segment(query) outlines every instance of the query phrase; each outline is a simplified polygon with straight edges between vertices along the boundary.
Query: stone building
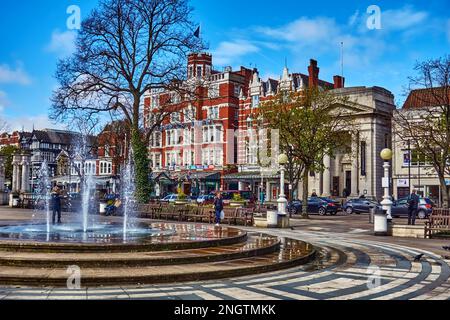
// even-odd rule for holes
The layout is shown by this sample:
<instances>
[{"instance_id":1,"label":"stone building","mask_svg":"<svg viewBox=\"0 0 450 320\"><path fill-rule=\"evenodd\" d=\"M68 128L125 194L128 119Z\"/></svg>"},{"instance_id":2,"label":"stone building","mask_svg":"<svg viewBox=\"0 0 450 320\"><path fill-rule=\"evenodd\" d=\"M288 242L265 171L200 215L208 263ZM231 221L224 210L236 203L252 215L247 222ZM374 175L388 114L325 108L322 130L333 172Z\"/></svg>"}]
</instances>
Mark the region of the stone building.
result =
<instances>
[{"instance_id":1,"label":"stone building","mask_svg":"<svg viewBox=\"0 0 450 320\"><path fill-rule=\"evenodd\" d=\"M249 85L249 91L241 94L239 127L242 132L250 128L256 129L259 125L255 118L255 114L260 104L271 99L277 94L283 91L301 92L304 88L315 86L327 90L332 90L335 94L346 97L347 105L340 106L351 112L354 125L353 129L357 129L357 133L349 138L349 143L346 150L338 150L333 158L326 156L324 160L325 169L323 173L310 173L309 194L315 193L325 197L341 197L345 196L357 197L363 194L367 197L380 199L383 195L381 180L383 174L382 161L379 156L382 149L391 146L392 125L391 121L394 109L394 96L388 90L378 87L353 87L345 88L345 79L340 76L334 76L333 83L318 79L320 71L317 61L311 59L308 74L292 73L285 67L279 80L269 79L265 81L259 78L258 70L254 70L252 79ZM235 181L239 180L239 190L252 190L256 194L263 188L268 200L276 200L279 193L279 176L273 171L265 175L257 164L257 148L250 148L248 141L243 140L238 143L238 154L240 173L228 176L225 180ZM301 180L298 186L286 186L285 194L292 194L294 198L302 194Z\"/></svg>"},{"instance_id":2,"label":"stone building","mask_svg":"<svg viewBox=\"0 0 450 320\"><path fill-rule=\"evenodd\" d=\"M412 189L416 189L420 195L430 198L438 204L442 203L442 193L438 176L432 164L427 157L419 156L417 151L414 148L414 143L408 141L408 137L400 133L401 127L394 124L393 147L394 154L393 163L393 194L398 199L407 196ZM431 93L430 89L420 89L411 91L400 112L411 117L411 119L420 119L423 114L426 118L431 113L435 113L438 117L440 108L435 107L439 105ZM445 178L447 189L450 189L450 175Z\"/></svg>"}]
</instances>

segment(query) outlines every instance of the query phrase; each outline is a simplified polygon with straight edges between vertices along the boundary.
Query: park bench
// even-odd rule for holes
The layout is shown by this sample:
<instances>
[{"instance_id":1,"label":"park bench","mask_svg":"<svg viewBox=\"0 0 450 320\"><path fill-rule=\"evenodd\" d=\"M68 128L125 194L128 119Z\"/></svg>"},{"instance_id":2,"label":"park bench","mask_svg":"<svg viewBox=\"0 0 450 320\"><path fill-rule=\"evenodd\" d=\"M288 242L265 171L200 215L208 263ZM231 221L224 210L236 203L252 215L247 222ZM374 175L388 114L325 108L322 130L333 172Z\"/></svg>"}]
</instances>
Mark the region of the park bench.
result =
<instances>
[{"instance_id":1,"label":"park bench","mask_svg":"<svg viewBox=\"0 0 450 320\"><path fill-rule=\"evenodd\" d=\"M245 226L253 226L254 224L254 213L256 209L257 208L238 208L236 212L236 218L235 222L236 224L241 223Z\"/></svg>"},{"instance_id":2,"label":"park bench","mask_svg":"<svg viewBox=\"0 0 450 320\"><path fill-rule=\"evenodd\" d=\"M185 215L184 217L187 222L193 221L194 222L204 222L211 223L213 222L212 215L212 211L206 207L204 206L194 206L196 207L191 207L190 211L186 214Z\"/></svg>"},{"instance_id":3,"label":"park bench","mask_svg":"<svg viewBox=\"0 0 450 320\"><path fill-rule=\"evenodd\" d=\"M435 235L441 233L448 233L449 237L450 235L450 215L443 215L435 214L440 212L436 211L431 215L429 219L425 224L425 238L429 238L430 239Z\"/></svg>"}]
</instances>

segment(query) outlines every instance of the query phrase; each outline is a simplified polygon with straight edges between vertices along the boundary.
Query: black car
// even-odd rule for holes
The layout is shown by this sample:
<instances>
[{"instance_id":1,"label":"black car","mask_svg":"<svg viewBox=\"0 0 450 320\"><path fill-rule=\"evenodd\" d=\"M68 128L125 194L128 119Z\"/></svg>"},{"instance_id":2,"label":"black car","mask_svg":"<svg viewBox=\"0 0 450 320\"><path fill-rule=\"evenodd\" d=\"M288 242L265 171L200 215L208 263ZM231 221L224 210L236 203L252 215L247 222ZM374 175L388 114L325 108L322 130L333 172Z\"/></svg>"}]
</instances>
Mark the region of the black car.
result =
<instances>
[{"instance_id":1,"label":"black car","mask_svg":"<svg viewBox=\"0 0 450 320\"><path fill-rule=\"evenodd\" d=\"M360 199L362 198L358 199L353 199L349 200L345 203L343 208L345 213L349 214L353 214L354 213L358 214L365 213L370 213L370 209L371 207L380 208L380 204L374 201L366 199Z\"/></svg>"},{"instance_id":2,"label":"black car","mask_svg":"<svg viewBox=\"0 0 450 320\"><path fill-rule=\"evenodd\" d=\"M336 204L333 200L329 199L323 200L325 199L313 197L308 199L308 214L318 214L323 216L327 214L336 215L339 210L338 206ZM288 204L288 212L292 215L300 214L302 211L302 201L298 200L295 200Z\"/></svg>"}]
</instances>

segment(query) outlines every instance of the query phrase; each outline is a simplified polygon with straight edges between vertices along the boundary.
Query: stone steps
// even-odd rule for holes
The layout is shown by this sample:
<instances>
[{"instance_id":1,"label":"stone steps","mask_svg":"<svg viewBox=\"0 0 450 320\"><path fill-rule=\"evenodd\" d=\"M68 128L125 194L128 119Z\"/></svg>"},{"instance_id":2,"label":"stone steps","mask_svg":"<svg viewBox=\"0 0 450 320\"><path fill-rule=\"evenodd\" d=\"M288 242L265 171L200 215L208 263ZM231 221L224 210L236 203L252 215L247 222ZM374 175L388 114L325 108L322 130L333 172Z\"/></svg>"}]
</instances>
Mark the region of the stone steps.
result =
<instances>
[{"instance_id":1,"label":"stone steps","mask_svg":"<svg viewBox=\"0 0 450 320\"><path fill-rule=\"evenodd\" d=\"M176 264L153 266L129 266L112 268L96 267L81 268L81 286L131 285L165 283L218 279L243 276L258 273L269 272L292 267L308 263L315 258L316 250L310 245L298 240L284 239L279 251L256 256L220 261L184 264ZM0 270L0 284L4 285L43 286L49 286L66 287L68 276L66 268L49 268L2 266Z\"/></svg>"},{"instance_id":2,"label":"stone steps","mask_svg":"<svg viewBox=\"0 0 450 320\"><path fill-rule=\"evenodd\" d=\"M145 266L156 266L210 262L214 262L260 256L276 252L280 249L280 240L276 237L255 234L248 237L247 243L239 243L227 246L198 249L190 249L178 251L115 253L70 253L22 252L0 251L0 266L25 267L48 268L64 268L70 265L76 265L82 268L96 267L111 268L118 268L128 266L142 267Z\"/></svg>"}]
</instances>

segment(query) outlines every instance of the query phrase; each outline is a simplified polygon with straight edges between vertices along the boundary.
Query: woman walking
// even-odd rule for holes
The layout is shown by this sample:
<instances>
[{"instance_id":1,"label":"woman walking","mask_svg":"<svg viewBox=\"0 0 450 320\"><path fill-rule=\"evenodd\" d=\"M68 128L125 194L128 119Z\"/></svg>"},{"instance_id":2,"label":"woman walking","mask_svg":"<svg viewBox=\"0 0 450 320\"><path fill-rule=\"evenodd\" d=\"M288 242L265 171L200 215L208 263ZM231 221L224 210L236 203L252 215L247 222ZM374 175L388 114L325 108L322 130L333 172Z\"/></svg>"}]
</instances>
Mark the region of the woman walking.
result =
<instances>
[{"instance_id":1,"label":"woman walking","mask_svg":"<svg viewBox=\"0 0 450 320\"><path fill-rule=\"evenodd\" d=\"M215 219L216 226L220 226L221 220L222 210L223 212L224 206L222 196L223 195L219 192L218 191L214 200Z\"/></svg>"}]
</instances>

